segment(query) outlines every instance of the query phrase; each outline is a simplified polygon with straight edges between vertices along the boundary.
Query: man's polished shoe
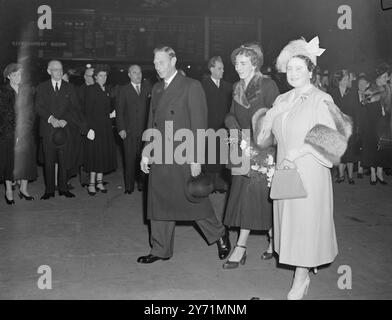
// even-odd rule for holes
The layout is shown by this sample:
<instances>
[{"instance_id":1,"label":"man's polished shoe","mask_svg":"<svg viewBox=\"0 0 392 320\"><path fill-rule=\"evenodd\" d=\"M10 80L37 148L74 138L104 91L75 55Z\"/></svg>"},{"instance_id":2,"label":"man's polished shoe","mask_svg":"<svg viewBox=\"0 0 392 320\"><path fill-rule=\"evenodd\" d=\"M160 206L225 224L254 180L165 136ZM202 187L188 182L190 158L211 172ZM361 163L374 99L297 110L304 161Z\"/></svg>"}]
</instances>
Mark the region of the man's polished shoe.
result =
<instances>
[{"instance_id":1,"label":"man's polished shoe","mask_svg":"<svg viewBox=\"0 0 392 320\"><path fill-rule=\"evenodd\" d=\"M132 194L133 192L133 190L126 190L125 189L124 194Z\"/></svg>"},{"instance_id":2,"label":"man's polished shoe","mask_svg":"<svg viewBox=\"0 0 392 320\"><path fill-rule=\"evenodd\" d=\"M159 260L161 260L165 261L171 259L169 258L163 258L150 254L148 255L139 257L137 260L138 263L148 264L153 263Z\"/></svg>"},{"instance_id":3,"label":"man's polished shoe","mask_svg":"<svg viewBox=\"0 0 392 320\"><path fill-rule=\"evenodd\" d=\"M217 241L218 253L220 259L222 260L226 259L229 254L231 250L231 246L230 242L229 233L227 229L226 228L225 232L224 236L223 236Z\"/></svg>"},{"instance_id":4,"label":"man's polished shoe","mask_svg":"<svg viewBox=\"0 0 392 320\"><path fill-rule=\"evenodd\" d=\"M75 195L69 191L59 191L59 195L62 196L64 196L68 198L72 198L76 196Z\"/></svg>"},{"instance_id":5,"label":"man's polished shoe","mask_svg":"<svg viewBox=\"0 0 392 320\"><path fill-rule=\"evenodd\" d=\"M54 198L55 196L54 192L50 192L52 193L46 193L42 196L41 197L40 199L42 200L46 200L52 197Z\"/></svg>"},{"instance_id":6,"label":"man's polished shoe","mask_svg":"<svg viewBox=\"0 0 392 320\"><path fill-rule=\"evenodd\" d=\"M137 190L140 192L144 190L144 184L138 184L137 186Z\"/></svg>"}]
</instances>

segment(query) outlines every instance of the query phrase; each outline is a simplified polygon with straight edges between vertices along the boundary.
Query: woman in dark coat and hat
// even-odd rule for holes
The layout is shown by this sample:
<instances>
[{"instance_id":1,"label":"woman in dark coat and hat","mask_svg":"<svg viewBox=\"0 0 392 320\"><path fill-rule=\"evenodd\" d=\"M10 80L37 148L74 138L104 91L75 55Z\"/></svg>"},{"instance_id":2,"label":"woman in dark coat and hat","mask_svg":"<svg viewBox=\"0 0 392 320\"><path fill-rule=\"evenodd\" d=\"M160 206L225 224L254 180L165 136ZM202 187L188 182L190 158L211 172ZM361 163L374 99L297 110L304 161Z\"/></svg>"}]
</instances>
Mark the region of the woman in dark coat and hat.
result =
<instances>
[{"instance_id":1,"label":"woman in dark coat and hat","mask_svg":"<svg viewBox=\"0 0 392 320\"><path fill-rule=\"evenodd\" d=\"M385 87L387 84L388 69L385 67L378 67L373 77L375 80L373 84L369 84L368 88L364 93L362 99L362 103L364 106L366 115L362 120L360 125L362 128L363 135L362 150L362 162L364 167L370 167L370 171L371 175L370 180L370 185L375 185L379 183L383 185L387 184L383 177L383 168L390 168L392 165L392 156L390 150L383 150L378 148L379 137L383 130L388 129L389 122L388 118L390 115L384 103L385 95Z\"/></svg>"},{"instance_id":2,"label":"woman in dark coat and hat","mask_svg":"<svg viewBox=\"0 0 392 320\"><path fill-rule=\"evenodd\" d=\"M225 225L230 226L239 227L240 231L236 246L228 260L223 264L223 268L230 269L238 267L240 263L244 264L246 260L246 243L251 230L269 230L270 246L268 250L262 254L262 259L268 259L272 258L272 236L271 232L272 224L272 202L269 198L269 191L267 179L260 179L252 178L247 175L233 175L232 183L228 200L224 222ZM241 80L234 85L234 91L231 109L225 120L226 127L230 129L251 129L252 116L261 109L269 109L272 105L275 99L279 94L278 87L274 81L263 76L259 70L263 63L263 54L260 46L256 43L252 43L241 46L232 52L231 59ZM254 137L248 137L251 141Z\"/></svg>"},{"instance_id":3,"label":"woman in dark coat and hat","mask_svg":"<svg viewBox=\"0 0 392 320\"><path fill-rule=\"evenodd\" d=\"M109 114L115 109L111 104L110 92L105 85L107 78L107 68L104 66L97 66L94 70L94 75L96 83L86 88L86 101L84 113L89 130L87 137L85 148L85 163L84 167L87 172L90 172L90 182L88 188L89 195L95 195L97 190L106 194L107 190L103 185L103 174L113 171L117 168L116 151L114 136L112 129L111 120Z\"/></svg>"},{"instance_id":4,"label":"woman in dark coat and hat","mask_svg":"<svg viewBox=\"0 0 392 320\"><path fill-rule=\"evenodd\" d=\"M22 65L15 63L8 64L3 73L4 78L9 82L4 86L0 88L0 181L5 181L6 190L5 199L6 203L10 205L14 204L12 185L13 181L20 180L19 195L20 199L31 200L35 199L28 193L27 186L29 180L35 180L37 176L35 144L33 132L35 116L32 106L33 99L32 90L29 86L21 84L22 76Z\"/></svg>"}]
</instances>

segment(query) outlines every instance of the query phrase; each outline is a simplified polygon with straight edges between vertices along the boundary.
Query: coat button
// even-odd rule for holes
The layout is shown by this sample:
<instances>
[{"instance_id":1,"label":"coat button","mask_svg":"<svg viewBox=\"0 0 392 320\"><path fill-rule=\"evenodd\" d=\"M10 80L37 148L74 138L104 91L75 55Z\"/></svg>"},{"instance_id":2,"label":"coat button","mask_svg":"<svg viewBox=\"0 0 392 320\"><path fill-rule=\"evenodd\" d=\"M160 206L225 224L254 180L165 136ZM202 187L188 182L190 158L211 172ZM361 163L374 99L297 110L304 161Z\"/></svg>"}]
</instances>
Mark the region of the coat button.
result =
<instances>
[{"instance_id":1,"label":"coat button","mask_svg":"<svg viewBox=\"0 0 392 320\"><path fill-rule=\"evenodd\" d=\"M170 112L173 116L174 113L173 109L172 111L171 109Z\"/></svg>"},{"instance_id":2,"label":"coat button","mask_svg":"<svg viewBox=\"0 0 392 320\"><path fill-rule=\"evenodd\" d=\"M157 123L155 121L153 125L155 126L153 127L157 127Z\"/></svg>"}]
</instances>

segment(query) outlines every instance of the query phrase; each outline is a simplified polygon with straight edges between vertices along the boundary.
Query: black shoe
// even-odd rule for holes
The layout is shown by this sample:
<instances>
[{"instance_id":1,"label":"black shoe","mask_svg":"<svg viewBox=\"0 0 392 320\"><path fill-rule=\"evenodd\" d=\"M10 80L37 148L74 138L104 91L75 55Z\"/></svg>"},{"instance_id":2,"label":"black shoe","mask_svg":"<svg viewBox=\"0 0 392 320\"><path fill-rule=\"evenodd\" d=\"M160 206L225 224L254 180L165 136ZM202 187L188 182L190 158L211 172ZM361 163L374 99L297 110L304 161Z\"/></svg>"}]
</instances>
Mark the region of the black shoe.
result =
<instances>
[{"instance_id":1,"label":"black shoe","mask_svg":"<svg viewBox=\"0 0 392 320\"><path fill-rule=\"evenodd\" d=\"M374 182L371 178L370 181L370 185L376 185L378 180L376 179Z\"/></svg>"},{"instance_id":2,"label":"black shoe","mask_svg":"<svg viewBox=\"0 0 392 320\"><path fill-rule=\"evenodd\" d=\"M34 197L30 196L28 196L24 194L23 194L20 190L18 194L20 199L24 199L28 201L34 200Z\"/></svg>"},{"instance_id":3,"label":"black shoe","mask_svg":"<svg viewBox=\"0 0 392 320\"><path fill-rule=\"evenodd\" d=\"M133 190L126 190L125 189L124 194L132 194L133 192Z\"/></svg>"},{"instance_id":4,"label":"black shoe","mask_svg":"<svg viewBox=\"0 0 392 320\"><path fill-rule=\"evenodd\" d=\"M263 260L269 260L273 258L274 254L275 253L271 252L266 251L262 253L261 258ZM268 234L268 240L270 244L273 240L273 237L270 237Z\"/></svg>"},{"instance_id":5,"label":"black shoe","mask_svg":"<svg viewBox=\"0 0 392 320\"><path fill-rule=\"evenodd\" d=\"M388 183L382 179L380 179L377 175L376 177L376 181L378 182L382 185L387 185Z\"/></svg>"},{"instance_id":6,"label":"black shoe","mask_svg":"<svg viewBox=\"0 0 392 320\"><path fill-rule=\"evenodd\" d=\"M246 246L238 245L235 246L238 247L245 249L245 250L240 260L238 261L230 261L230 257L223 265L223 269L233 269L238 268L240 264L243 265L245 265L247 257L246 248Z\"/></svg>"},{"instance_id":7,"label":"black shoe","mask_svg":"<svg viewBox=\"0 0 392 320\"><path fill-rule=\"evenodd\" d=\"M338 177L340 178L336 179L336 183L340 183L344 181L345 180L344 176L342 177Z\"/></svg>"},{"instance_id":8,"label":"black shoe","mask_svg":"<svg viewBox=\"0 0 392 320\"><path fill-rule=\"evenodd\" d=\"M161 260L165 261L171 259L169 258L163 258L150 254L148 255L139 257L137 260L138 263L146 264L150 264L155 262L159 260Z\"/></svg>"},{"instance_id":9,"label":"black shoe","mask_svg":"<svg viewBox=\"0 0 392 320\"><path fill-rule=\"evenodd\" d=\"M102 181L103 180L98 180L100 181L97 181L96 187L96 191L98 192L107 193L107 189L103 187L105 186L104 185Z\"/></svg>"},{"instance_id":10,"label":"black shoe","mask_svg":"<svg viewBox=\"0 0 392 320\"><path fill-rule=\"evenodd\" d=\"M217 241L218 253L219 258L222 260L226 259L229 254L231 250L231 246L230 242L229 233L227 229L225 230L225 234Z\"/></svg>"},{"instance_id":11,"label":"black shoe","mask_svg":"<svg viewBox=\"0 0 392 320\"><path fill-rule=\"evenodd\" d=\"M68 198L72 198L76 196L75 195L69 191L59 191L59 195L62 196L64 196Z\"/></svg>"},{"instance_id":12,"label":"black shoe","mask_svg":"<svg viewBox=\"0 0 392 320\"><path fill-rule=\"evenodd\" d=\"M84 183L81 183L81 185L84 189L84 187L88 187L89 185L90 184L86 182L82 182Z\"/></svg>"},{"instance_id":13,"label":"black shoe","mask_svg":"<svg viewBox=\"0 0 392 320\"><path fill-rule=\"evenodd\" d=\"M139 184L137 185L137 189L140 193L141 192L144 190L144 184Z\"/></svg>"},{"instance_id":14,"label":"black shoe","mask_svg":"<svg viewBox=\"0 0 392 320\"><path fill-rule=\"evenodd\" d=\"M4 196L5 198L5 202L6 200L7 205L11 205L15 204L15 201L13 199L11 200L8 199L6 195Z\"/></svg>"},{"instance_id":15,"label":"black shoe","mask_svg":"<svg viewBox=\"0 0 392 320\"><path fill-rule=\"evenodd\" d=\"M266 251L261 255L261 259L264 260L269 260L273 258L274 254L273 252L271 253Z\"/></svg>"},{"instance_id":16,"label":"black shoe","mask_svg":"<svg viewBox=\"0 0 392 320\"><path fill-rule=\"evenodd\" d=\"M353 185L354 183L355 185L355 180L354 182L353 178L349 178L348 181L348 183Z\"/></svg>"},{"instance_id":17,"label":"black shoe","mask_svg":"<svg viewBox=\"0 0 392 320\"><path fill-rule=\"evenodd\" d=\"M42 200L46 200L52 197L54 198L55 196L54 192L50 192L52 193L46 193L42 196L41 197L40 199Z\"/></svg>"}]
</instances>

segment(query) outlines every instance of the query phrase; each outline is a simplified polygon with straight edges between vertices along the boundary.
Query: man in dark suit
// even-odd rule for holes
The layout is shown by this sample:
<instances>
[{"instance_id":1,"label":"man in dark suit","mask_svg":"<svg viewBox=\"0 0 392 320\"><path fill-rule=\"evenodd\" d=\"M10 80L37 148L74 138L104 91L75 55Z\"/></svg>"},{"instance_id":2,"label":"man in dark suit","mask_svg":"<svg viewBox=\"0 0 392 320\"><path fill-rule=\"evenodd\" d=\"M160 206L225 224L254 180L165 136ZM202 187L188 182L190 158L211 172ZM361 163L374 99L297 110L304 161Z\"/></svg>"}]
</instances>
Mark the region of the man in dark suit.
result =
<instances>
[{"instance_id":1,"label":"man in dark suit","mask_svg":"<svg viewBox=\"0 0 392 320\"><path fill-rule=\"evenodd\" d=\"M45 194L40 198L45 200L55 196L55 163L58 162L58 184L59 194L68 197L75 197L68 189L67 184L67 168L71 162L69 154L72 146L69 145L70 141L70 135L69 124L75 122L75 110L79 108L76 94L73 86L62 80L63 72L62 62L55 60L51 60L48 65L47 71L51 77L51 79L42 83L37 87L35 104L35 108L40 118L40 135L42 139L43 146L44 160L45 182L46 185ZM65 138L56 139L60 136L65 134ZM62 144L58 142L64 140ZM60 131L63 131L59 136Z\"/></svg>"},{"instance_id":2,"label":"man in dark suit","mask_svg":"<svg viewBox=\"0 0 392 320\"><path fill-rule=\"evenodd\" d=\"M224 121L226 115L230 109L232 98L232 85L224 80L223 81L224 65L220 56L215 56L210 59L208 63L208 68L210 72L210 76L204 77L202 81L202 85L206 95L208 111L208 128L217 131L225 128ZM229 176L226 171L225 165L220 164L220 139L216 138L216 164L208 164L207 161L203 168L206 174L209 175L214 183L214 189L220 192L224 192L228 190L228 178ZM206 154L206 159L209 158Z\"/></svg>"},{"instance_id":3,"label":"man in dark suit","mask_svg":"<svg viewBox=\"0 0 392 320\"><path fill-rule=\"evenodd\" d=\"M125 193L130 194L134 191L135 179L135 172L136 174L137 186L139 191L143 190L146 175L139 170L139 166L142 146L142 134L146 127L148 114L149 102L151 95L151 87L147 80L142 83L142 71L139 65L131 65L128 69L128 75L130 79L130 83L121 87L119 93L118 103L116 107L116 120L118 133L123 141L124 151L124 169Z\"/></svg>"},{"instance_id":4,"label":"man in dark suit","mask_svg":"<svg viewBox=\"0 0 392 320\"><path fill-rule=\"evenodd\" d=\"M207 110L205 94L199 81L181 75L176 68L176 56L174 50L169 47L161 47L154 50L154 66L160 77L164 80L153 86L148 126L155 133L159 132L163 138L153 137L152 145L159 145L163 154L163 162L159 161L159 150L153 149L153 154L149 153L145 147L140 165L143 172L150 173L149 180L147 206L147 216L151 224L151 233L150 238L152 246L150 254L138 258L138 263L152 263L159 260L167 260L173 255L174 237L174 232L176 221L195 221L205 236L209 244L217 243L219 258L224 260L230 252L230 243L228 233L223 225L216 217L208 197L203 198L196 202L192 202L187 195L187 184L191 176L196 177L201 173L201 163L196 163L195 157L188 155L184 164L180 162L175 151L178 146L183 145L183 141L174 140L170 132L175 133L182 129L189 129L196 140L196 129L207 129ZM204 147L201 153L204 157Z\"/></svg>"}]
</instances>

